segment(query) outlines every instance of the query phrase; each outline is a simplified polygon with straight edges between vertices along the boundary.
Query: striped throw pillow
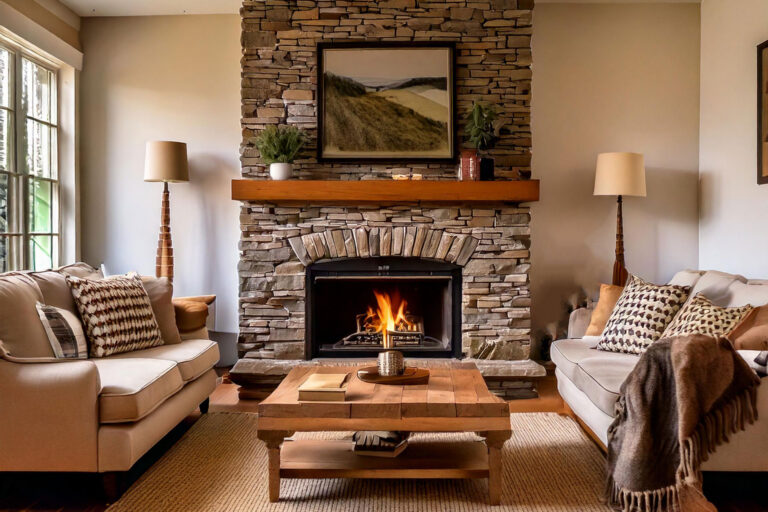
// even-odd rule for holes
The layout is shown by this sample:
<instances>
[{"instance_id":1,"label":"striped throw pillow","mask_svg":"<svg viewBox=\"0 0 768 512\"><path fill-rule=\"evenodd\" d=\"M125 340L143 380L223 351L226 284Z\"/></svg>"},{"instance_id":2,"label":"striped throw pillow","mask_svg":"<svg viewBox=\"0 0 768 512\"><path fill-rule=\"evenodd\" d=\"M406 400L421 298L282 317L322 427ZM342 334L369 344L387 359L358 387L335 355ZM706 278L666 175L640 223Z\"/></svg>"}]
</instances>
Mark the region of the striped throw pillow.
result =
<instances>
[{"instance_id":1,"label":"striped throw pillow","mask_svg":"<svg viewBox=\"0 0 768 512\"><path fill-rule=\"evenodd\" d=\"M74 312L37 302L36 307L38 314L52 348L56 357L66 359L88 359L88 348L81 321Z\"/></svg>"},{"instance_id":2,"label":"striped throw pillow","mask_svg":"<svg viewBox=\"0 0 768 512\"><path fill-rule=\"evenodd\" d=\"M85 327L85 331L90 347L90 356L98 358L114 354L139 350L163 344L161 333L152 309L149 297L136 273L125 276L114 276L100 280L83 279L67 275L66 279Z\"/></svg>"}]
</instances>

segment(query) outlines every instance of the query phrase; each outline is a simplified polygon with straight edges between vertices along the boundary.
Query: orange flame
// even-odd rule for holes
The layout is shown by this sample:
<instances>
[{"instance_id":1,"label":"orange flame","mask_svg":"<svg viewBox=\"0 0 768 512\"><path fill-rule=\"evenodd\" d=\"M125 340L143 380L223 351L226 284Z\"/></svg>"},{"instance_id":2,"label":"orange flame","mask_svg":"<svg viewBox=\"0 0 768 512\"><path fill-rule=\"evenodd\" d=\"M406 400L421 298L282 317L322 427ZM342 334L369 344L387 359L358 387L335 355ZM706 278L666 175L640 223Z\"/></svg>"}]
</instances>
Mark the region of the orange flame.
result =
<instances>
[{"instance_id":1,"label":"orange flame","mask_svg":"<svg viewBox=\"0 0 768 512\"><path fill-rule=\"evenodd\" d=\"M369 306L366 315L364 325L366 329L382 333L384 348L392 348L389 333L395 331L406 331L415 330L417 325L407 319L406 314L407 301L401 299L397 291L391 296L387 293L374 290L374 294L377 301L378 308L374 311L373 307Z\"/></svg>"}]
</instances>

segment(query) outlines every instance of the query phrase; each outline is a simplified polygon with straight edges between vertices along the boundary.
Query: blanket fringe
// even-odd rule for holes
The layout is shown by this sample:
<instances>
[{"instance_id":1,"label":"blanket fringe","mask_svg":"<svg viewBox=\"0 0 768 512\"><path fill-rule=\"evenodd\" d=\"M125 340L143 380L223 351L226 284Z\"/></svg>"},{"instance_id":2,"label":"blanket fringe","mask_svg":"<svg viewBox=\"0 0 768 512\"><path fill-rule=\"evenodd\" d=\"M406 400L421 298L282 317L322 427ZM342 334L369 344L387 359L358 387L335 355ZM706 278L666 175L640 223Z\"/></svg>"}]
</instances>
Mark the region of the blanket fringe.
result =
<instances>
[{"instance_id":1,"label":"blanket fringe","mask_svg":"<svg viewBox=\"0 0 768 512\"><path fill-rule=\"evenodd\" d=\"M684 486L691 486L700 491L702 478L701 465L717 447L727 442L730 436L745 429L747 425L754 423L757 419L757 387L751 387L708 413L701 421L691 436L683 440L681 451L681 462L677 472L677 484L658 489L642 491L633 491L622 488L610 477L608 483L612 506L623 512L658 512L681 511L686 512L680 500L681 490Z\"/></svg>"}]
</instances>

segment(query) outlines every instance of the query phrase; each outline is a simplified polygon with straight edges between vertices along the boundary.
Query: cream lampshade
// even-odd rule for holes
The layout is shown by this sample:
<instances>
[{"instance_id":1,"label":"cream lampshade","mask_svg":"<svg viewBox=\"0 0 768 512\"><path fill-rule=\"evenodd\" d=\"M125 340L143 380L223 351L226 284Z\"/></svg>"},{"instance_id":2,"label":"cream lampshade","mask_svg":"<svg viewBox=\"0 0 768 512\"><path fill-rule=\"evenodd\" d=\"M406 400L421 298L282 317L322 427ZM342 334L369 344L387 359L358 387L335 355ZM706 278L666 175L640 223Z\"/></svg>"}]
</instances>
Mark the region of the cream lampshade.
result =
<instances>
[{"instance_id":1,"label":"cream lampshade","mask_svg":"<svg viewBox=\"0 0 768 512\"><path fill-rule=\"evenodd\" d=\"M617 152L599 154L597 160L594 189L594 195L617 195L617 224L615 258L613 270L613 284L623 286L626 282L628 275L625 265L623 238L622 196L646 196L646 188L644 156L638 153Z\"/></svg>"},{"instance_id":2,"label":"cream lampshade","mask_svg":"<svg viewBox=\"0 0 768 512\"><path fill-rule=\"evenodd\" d=\"M170 224L170 208L168 183L189 182L187 147L185 143L168 141L149 141L146 146L144 181L151 182L163 182L164 186L161 207L161 224L156 257L156 277L166 277L173 281L174 273L174 263Z\"/></svg>"},{"instance_id":3,"label":"cream lampshade","mask_svg":"<svg viewBox=\"0 0 768 512\"><path fill-rule=\"evenodd\" d=\"M596 169L594 189L594 195L635 196L646 197L646 189L644 155L637 153L630 153L615 152L611 153L602 153L598 155Z\"/></svg>"}]
</instances>

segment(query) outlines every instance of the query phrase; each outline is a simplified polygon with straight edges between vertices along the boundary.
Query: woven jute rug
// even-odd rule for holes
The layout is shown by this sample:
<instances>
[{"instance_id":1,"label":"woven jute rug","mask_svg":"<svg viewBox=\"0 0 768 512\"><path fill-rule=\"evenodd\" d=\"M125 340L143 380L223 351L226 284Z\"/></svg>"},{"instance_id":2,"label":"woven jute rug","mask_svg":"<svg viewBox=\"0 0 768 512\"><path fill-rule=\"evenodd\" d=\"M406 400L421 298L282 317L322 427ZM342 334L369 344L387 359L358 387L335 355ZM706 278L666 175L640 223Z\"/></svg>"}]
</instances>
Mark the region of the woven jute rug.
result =
<instances>
[{"instance_id":1,"label":"woven jute rug","mask_svg":"<svg viewBox=\"0 0 768 512\"><path fill-rule=\"evenodd\" d=\"M251 414L211 413L204 416L110 508L109 512L198 511L280 511L333 512L370 511L381 512L390 511L427 512L492 510L521 512L610 511L601 501L604 482L604 457L573 420L550 413L516 414L511 415L513 434L502 450L505 481L500 508L487 505L487 480L415 480L283 479L281 483L281 501L272 505L267 498L267 456L265 446L256 438L256 416ZM420 434L412 438L411 442L427 439L478 439L472 434ZM343 438L343 433L302 433L294 437Z\"/></svg>"}]
</instances>

